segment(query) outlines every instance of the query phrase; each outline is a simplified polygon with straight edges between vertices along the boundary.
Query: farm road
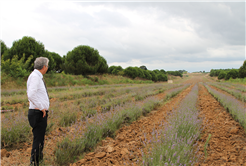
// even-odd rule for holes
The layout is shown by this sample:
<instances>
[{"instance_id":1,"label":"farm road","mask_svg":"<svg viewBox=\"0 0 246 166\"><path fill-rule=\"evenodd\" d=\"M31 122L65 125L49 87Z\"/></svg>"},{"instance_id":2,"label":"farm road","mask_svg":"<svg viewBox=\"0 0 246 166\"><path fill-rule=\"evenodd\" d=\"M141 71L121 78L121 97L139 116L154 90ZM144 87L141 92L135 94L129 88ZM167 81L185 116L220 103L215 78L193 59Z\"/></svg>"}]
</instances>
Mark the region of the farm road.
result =
<instances>
[{"instance_id":1,"label":"farm road","mask_svg":"<svg viewBox=\"0 0 246 166\"><path fill-rule=\"evenodd\" d=\"M232 117L220 104L216 99L212 97L204 86L199 85L199 102L200 116L204 117L203 124L205 127L201 136L201 138L198 143L200 147L199 155L200 154L204 155L204 146L209 134L211 134L211 139L210 137L209 143L207 147L207 159L203 156L197 164L197 166L201 165L202 166L234 166L232 165L238 166L243 165L241 166L246 166L246 135L244 130L242 126L232 118Z\"/></svg>"}]
</instances>

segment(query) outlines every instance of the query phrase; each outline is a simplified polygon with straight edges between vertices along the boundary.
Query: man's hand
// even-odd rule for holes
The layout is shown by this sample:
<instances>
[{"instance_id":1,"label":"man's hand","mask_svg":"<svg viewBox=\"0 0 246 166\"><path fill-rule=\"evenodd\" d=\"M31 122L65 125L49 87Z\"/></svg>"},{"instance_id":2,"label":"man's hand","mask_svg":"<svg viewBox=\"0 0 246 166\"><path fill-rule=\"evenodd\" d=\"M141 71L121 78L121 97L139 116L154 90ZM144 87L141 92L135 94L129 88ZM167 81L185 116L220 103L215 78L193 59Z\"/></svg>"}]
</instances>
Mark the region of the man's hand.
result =
<instances>
[{"instance_id":1,"label":"man's hand","mask_svg":"<svg viewBox=\"0 0 246 166\"><path fill-rule=\"evenodd\" d=\"M46 115L46 109L41 110L43 113L43 119ZM34 108L38 110L40 109L36 108Z\"/></svg>"},{"instance_id":2,"label":"man's hand","mask_svg":"<svg viewBox=\"0 0 246 166\"><path fill-rule=\"evenodd\" d=\"M44 109L40 111L44 112L43 113L43 119L46 115L46 110Z\"/></svg>"}]
</instances>

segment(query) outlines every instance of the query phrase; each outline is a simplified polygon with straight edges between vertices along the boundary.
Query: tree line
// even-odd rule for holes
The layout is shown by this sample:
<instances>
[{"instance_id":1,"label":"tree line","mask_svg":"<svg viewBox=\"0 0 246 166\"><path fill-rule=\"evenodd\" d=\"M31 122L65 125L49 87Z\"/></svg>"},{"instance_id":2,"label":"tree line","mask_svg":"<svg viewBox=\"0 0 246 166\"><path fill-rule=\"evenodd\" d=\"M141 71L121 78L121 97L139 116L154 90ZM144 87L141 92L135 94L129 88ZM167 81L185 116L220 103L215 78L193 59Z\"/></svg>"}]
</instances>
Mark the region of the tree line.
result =
<instances>
[{"instance_id":1,"label":"tree line","mask_svg":"<svg viewBox=\"0 0 246 166\"><path fill-rule=\"evenodd\" d=\"M49 58L49 67L48 72L58 73L63 72L67 74L80 75L88 75L108 73L112 74L117 75L127 76L133 79L137 77L149 80L156 81L167 81L167 74L172 75L178 76L182 77L182 73L186 70L172 71L159 70L157 69L152 71L148 70L146 66L134 67L128 67L124 69L120 66L112 66L108 67L107 61L104 57L100 55L98 50L86 45L79 45L62 57L57 53L46 50L44 44L40 42L35 40L35 38L28 36L24 36L23 38L18 40L14 41L11 48L8 48L4 42L5 41L0 40L1 46L1 71L6 73L13 77L23 77L28 76L33 69L33 64L35 59L41 56Z\"/></svg>"},{"instance_id":2,"label":"tree line","mask_svg":"<svg viewBox=\"0 0 246 166\"><path fill-rule=\"evenodd\" d=\"M242 66L238 69L211 69L210 72L210 76L213 77L218 77L218 79L222 79L229 80L230 78L234 79L239 78L245 78L246 76L246 60L245 60Z\"/></svg>"}]
</instances>

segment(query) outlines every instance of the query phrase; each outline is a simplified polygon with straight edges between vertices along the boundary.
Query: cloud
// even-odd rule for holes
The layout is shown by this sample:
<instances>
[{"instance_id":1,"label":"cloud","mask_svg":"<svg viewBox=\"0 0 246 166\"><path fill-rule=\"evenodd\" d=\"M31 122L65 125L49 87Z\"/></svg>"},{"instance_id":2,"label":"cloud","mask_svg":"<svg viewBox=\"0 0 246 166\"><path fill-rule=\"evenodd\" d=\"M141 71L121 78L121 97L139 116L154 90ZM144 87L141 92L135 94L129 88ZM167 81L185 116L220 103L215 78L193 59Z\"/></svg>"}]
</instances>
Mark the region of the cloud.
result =
<instances>
[{"instance_id":1,"label":"cloud","mask_svg":"<svg viewBox=\"0 0 246 166\"><path fill-rule=\"evenodd\" d=\"M9 48L13 41L20 39L24 36L31 36L44 44L47 50L58 53L62 56L79 45L88 45L98 50L101 56L105 58L109 64L120 64L125 67L130 66L138 66L146 64L146 66L153 69L158 68L168 70L177 70L182 69L197 70L204 65L204 68L222 66L226 63L229 68L236 64L241 64L245 57L245 2L235 3L227 2L139 2L78 2L64 1L58 2L54 1L50 2L16 2L15 5L8 1L2 3L2 38Z\"/></svg>"}]
</instances>

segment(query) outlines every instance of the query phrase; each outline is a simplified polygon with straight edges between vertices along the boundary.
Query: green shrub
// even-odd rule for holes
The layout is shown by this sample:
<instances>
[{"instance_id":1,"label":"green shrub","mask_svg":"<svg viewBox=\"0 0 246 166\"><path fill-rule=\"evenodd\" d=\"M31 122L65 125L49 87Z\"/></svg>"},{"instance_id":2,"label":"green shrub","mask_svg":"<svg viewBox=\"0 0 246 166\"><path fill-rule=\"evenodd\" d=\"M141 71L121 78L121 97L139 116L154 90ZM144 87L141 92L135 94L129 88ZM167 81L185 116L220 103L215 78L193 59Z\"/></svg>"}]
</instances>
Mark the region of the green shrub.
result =
<instances>
[{"instance_id":1,"label":"green shrub","mask_svg":"<svg viewBox=\"0 0 246 166\"><path fill-rule=\"evenodd\" d=\"M226 74L225 79L228 80L231 78L236 79L234 78L238 78L238 70L236 69L232 69Z\"/></svg>"},{"instance_id":2,"label":"green shrub","mask_svg":"<svg viewBox=\"0 0 246 166\"><path fill-rule=\"evenodd\" d=\"M29 75L31 73L28 70L29 65L33 57L34 56L30 56L24 63L25 58L25 54L24 53L22 57L19 61L18 59L18 56L16 55L10 60L11 59L4 60L4 55L2 56L1 61L1 68L5 73L10 75L11 76L15 78L21 77L25 77Z\"/></svg>"},{"instance_id":3,"label":"green shrub","mask_svg":"<svg viewBox=\"0 0 246 166\"><path fill-rule=\"evenodd\" d=\"M225 71L221 71L218 77L218 79L224 79L225 78L227 73Z\"/></svg>"}]
</instances>

